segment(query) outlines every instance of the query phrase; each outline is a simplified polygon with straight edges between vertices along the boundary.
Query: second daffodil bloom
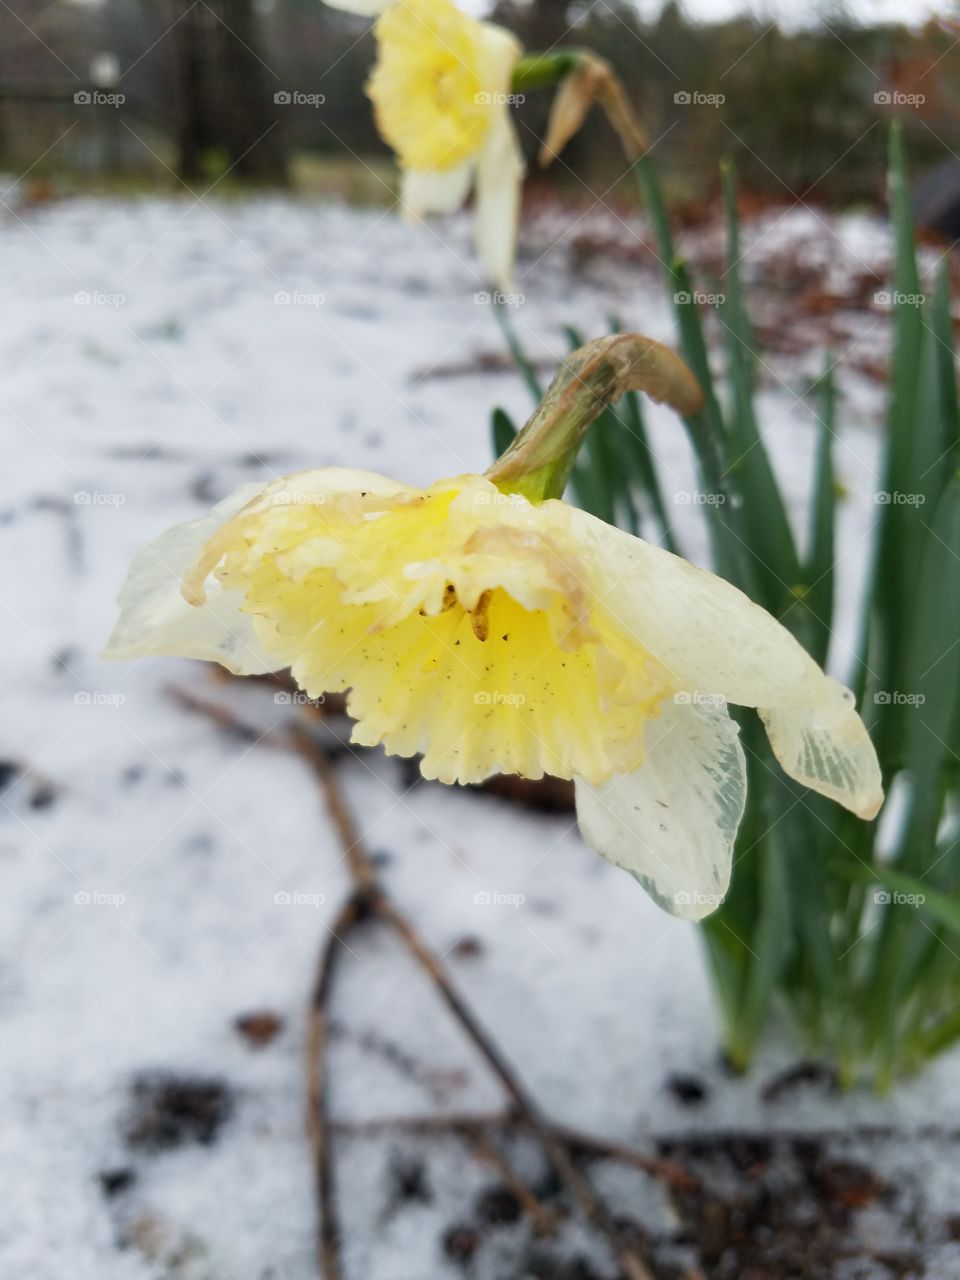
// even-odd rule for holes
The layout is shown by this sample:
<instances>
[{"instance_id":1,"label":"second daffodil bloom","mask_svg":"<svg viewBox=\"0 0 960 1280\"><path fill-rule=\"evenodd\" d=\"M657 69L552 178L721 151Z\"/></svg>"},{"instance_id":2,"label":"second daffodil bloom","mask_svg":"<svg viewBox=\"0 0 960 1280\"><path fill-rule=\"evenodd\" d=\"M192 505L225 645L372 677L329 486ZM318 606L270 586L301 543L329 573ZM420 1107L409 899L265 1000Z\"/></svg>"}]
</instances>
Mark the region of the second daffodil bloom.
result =
<instances>
[{"instance_id":1,"label":"second daffodil bloom","mask_svg":"<svg viewBox=\"0 0 960 1280\"><path fill-rule=\"evenodd\" d=\"M867 819L876 814L883 798L876 755L848 691L823 672L783 626L729 583L549 495L562 490L586 425L607 401L637 386L689 413L699 407L699 388L677 358L644 338L623 335L589 344L568 361L529 424L487 475L461 475L417 489L369 472L325 468L239 491L201 519L172 529L138 553L120 597L120 615L107 656L180 655L213 660L241 675L288 669L309 697L347 689L354 742L402 756L420 755L423 776L449 783L477 783L497 772L574 779L579 827L591 848L634 875L669 912L694 920L710 912L726 891L746 793L745 759L727 702L758 709L780 766L793 778Z\"/></svg>"},{"instance_id":2,"label":"second daffodil bloom","mask_svg":"<svg viewBox=\"0 0 960 1280\"><path fill-rule=\"evenodd\" d=\"M493 280L503 289L511 288L521 184L525 167L510 116L511 79L521 48L514 36L499 26L477 20L460 11L451 0L328 0L334 7L378 17L375 27L379 55L367 86L381 135L396 153L402 170L402 204L412 217L456 211L475 188L475 236L479 254Z\"/></svg>"}]
</instances>

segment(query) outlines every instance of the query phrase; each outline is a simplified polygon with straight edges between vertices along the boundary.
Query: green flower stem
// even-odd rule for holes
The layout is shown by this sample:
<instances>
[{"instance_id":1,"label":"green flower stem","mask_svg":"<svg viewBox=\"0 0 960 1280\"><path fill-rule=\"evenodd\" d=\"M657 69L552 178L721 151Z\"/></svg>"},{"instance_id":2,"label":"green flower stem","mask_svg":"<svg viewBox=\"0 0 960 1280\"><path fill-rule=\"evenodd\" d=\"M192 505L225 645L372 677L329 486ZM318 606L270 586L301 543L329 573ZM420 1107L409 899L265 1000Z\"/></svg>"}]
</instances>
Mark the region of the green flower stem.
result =
<instances>
[{"instance_id":1,"label":"green flower stem","mask_svg":"<svg viewBox=\"0 0 960 1280\"><path fill-rule=\"evenodd\" d=\"M560 82L572 71L581 55L581 50L562 48L545 53L534 53L521 56L515 64L511 87L514 93L550 87Z\"/></svg>"},{"instance_id":2,"label":"green flower stem","mask_svg":"<svg viewBox=\"0 0 960 1280\"><path fill-rule=\"evenodd\" d=\"M701 388L689 370L675 354L657 342L637 334L618 334L588 342L567 357L536 410L506 451L485 474L503 492L520 494L535 502L562 497L589 425L612 403L631 391L644 391L654 399L666 403L685 417L696 413L704 402Z\"/></svg>"}]
</instances>

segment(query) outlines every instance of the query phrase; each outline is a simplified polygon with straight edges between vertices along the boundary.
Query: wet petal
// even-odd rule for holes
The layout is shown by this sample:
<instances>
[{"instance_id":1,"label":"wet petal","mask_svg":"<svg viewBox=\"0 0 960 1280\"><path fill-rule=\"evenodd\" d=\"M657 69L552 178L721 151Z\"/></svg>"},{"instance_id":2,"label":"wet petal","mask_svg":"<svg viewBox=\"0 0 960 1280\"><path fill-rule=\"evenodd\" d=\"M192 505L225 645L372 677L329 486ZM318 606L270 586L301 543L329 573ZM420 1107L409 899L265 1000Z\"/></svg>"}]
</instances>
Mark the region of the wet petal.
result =
<instances>
[{"instance_id":1,"label":"wet petal","mask_svg":"<svg viewBox=\"0 0 960 1280\"><path fill-rule=\"evenodd\" d=\"M238 592L211 591L204 607L192 607L183 597L180 585L208 540L224 522L262 494L264 486L246 485L216 506L206 517L172 527L144 547L134 558L118 599L120 614L103 656L123 660L150 655L180 656L216 661L236 674L247 675L276 671L282 664L263 650L255 635L252 620L241 612L242 597Z\"/></svg>"},{"instance_id":2,"label":"wet petal","mask_svg":"<svg viewBox=\"0 0 960 1280\"><path fill-rule=\"evenodd\" d=\"M411 217L418 218L430 213L443 214L455 212L463 205L469 192L474 175L475 165L472 160L450 169L421 171L405 170L402 175L401 186L401 201L405 210Z\"/></svg>"},{"instance_id":3,"label":"wet petal","mask_svg":"<svg viewBox=\"0 0 960 1280\"><path fill-rule=\"evenodd\" d=\"M586 842L603 857L632 874L663 909L683 919L697 920L713 911L722 900L729 883L734 842L746 801L746 767L737 727L724 708L665 701L659 717L646 725L646 758L640 768L596 786L576 780L577 819Z\"/></svg>"},{"instance_id":4,"label":"wet petal","mask_svg":"<svg viewBox=\"0 0 960 1280\"><path fill-rule=\"evenodd\" d=\"M543 504L553 509L549 516L567 525L593 580L600 580L603 604L634 638L672 670L681 689L720 696L737 705L772 708L811 705L822 699L827 678L786 627L730 583L664 550L617 529L564 503Z\"/></svg>"},{"instance_id":5,"label":"wet petal","mask_svg":"<svg viewBox=\"0 0 960 1280\"><path fill-rule=\"evenodd\" d=\"M764 721L774 752L787 774L865 817L875 816L883 799L877 755L848 691L823 672L784 626L729 583L661 549L622 532L564 504L556 503L551 518L567 523L592 576L602 576L607 585L600 600L630 635L671 671L679 688L693 695L720 696L732 703L757 708Z\"/></svg>"},{"instance_id":6,"label":"wet petal","mask_svg":"<svg viewBox=\"0 0 960 1280\"><path fill-rule=\"evenodd\" d=\"M500 28L487 24L483 31L489 70L485 79L494 98L492 125L479 155L476 180L475 236L479 256L497 286L507 292L512 290L521 189L525 168L516 132L510 117L509 94L514 65L521 50L514 38Z\"/></svg>"},{"instance_id":7,"label":"wet petal","mask_svg":"<svg viewBox=\"0 0 960 1280\"><path fill-rule=\"evenodd\" d=\"M826 676L820 701L809 707L779 710L759 709L774 753L787 774L809 788L839 803L863 819L873 819L883 803L881 772L875 750L864 725L856 710L852 693Z\"/></svg>"}]
</instances>

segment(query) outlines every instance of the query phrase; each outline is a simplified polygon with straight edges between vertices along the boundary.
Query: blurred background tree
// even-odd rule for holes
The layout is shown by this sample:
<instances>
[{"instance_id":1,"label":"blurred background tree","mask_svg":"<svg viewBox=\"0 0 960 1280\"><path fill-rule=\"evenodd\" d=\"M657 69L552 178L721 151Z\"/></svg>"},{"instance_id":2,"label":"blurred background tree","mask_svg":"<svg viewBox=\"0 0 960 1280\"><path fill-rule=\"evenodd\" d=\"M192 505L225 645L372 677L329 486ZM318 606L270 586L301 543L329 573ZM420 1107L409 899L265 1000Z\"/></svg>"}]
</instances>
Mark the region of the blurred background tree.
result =
<instances>
[{"instance_id":1,"label":"blurred background tree","mask_svg":"<svg viewBox=\"0 0 960 1280\"><path fill-rule=\"evenodd\" d=\"M31 178L72 175L168 182L167 165L192 183L229 169L232 182L274 183L311 174L311 185L335 189L345 168L387 173L389 155L378 140L363 87L375 50L369 21L331 10L316 0L87 0L20 0L16 10L0 6L0 166L15 175L31 165ZM670 202L693 213L716 194L718 154L734 157L747 200L819 199L834 204L873 202L882 195L884 133L893 109L883 95L912 95L918 100L904 110L915 170L943 157L944 147L960 148L960 52L953 32L933 22L917 33L897 24L859 26L833 5L817 23L790 30L746 16L712 23L691 20L677 0L670 0L648 20L627 0L588 6L573 0L497 0L491 16L516 32L530 50L584 44L609 59L626 85L645 123ZM606 122L596 113L554 168L534 180L534 188L586 200L610 190L610 175L624 172L621 151ZM92 86L105 57L116 65L123 107L77 105L74 94ZM531 94L517 111L521 135L533 166L549 103L548 93ZM607 196L632 201L635 187L625 178ZM323 96L316 105L282 100L284 94ZM717 96L716 106L684 100L695 94ZM382 199L390 190L374 183Z\"/></svg>"},{"instance_id":2,"label":"blurred background tree","mask_svg":"<svg viewBox=\"0 0 960 1280\"><path fill-rule=\"evenodd\" d=\"M283 129L273 109L277 75L260 54L261 35L253 0L169 0L179 174L185 182L194 182L204 177L205 162L221 153L224 169L243 179L280 183L286 181L286 161L282 143Z\"/></svg>"}]
</instances>

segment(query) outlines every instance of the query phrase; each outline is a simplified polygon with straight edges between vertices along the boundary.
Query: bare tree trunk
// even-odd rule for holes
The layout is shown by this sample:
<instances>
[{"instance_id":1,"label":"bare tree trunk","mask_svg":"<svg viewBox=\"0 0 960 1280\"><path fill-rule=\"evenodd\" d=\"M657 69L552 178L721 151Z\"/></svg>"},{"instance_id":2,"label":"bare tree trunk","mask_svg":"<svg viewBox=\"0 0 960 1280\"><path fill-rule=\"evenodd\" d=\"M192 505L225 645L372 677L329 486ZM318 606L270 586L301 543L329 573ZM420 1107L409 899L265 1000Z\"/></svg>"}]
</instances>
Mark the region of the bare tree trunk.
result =
<instances>
[{"instance_id":1,"label":"bare tree trunk","mask_svg":"<svg viewBox=\"0 0 960 1280\"><path fill-rule=\"evenodd\" d=\"M203 153L210 144L206 98L204 86L204 69L210 62L208 15L203 5L196 5L193 0L169 0L175 95L176 135L178 156L177 169L182 180L190 185L201 177Z\"/></svg>"},{"instance_id":2,"label":"bare tree trunk","mask_svg":"<svg viewBox=\"0 0 960 1280\"><path fill-rule=\"evenodd\" d=\"M219 103L222 119L222 132L228 154L237 174L252 180L282 183L286 177L286 159L281 142L281 130L274 102L274 92L281 87L278 77L266 58L253 0L214 0L213 7L220 20L220 48L223 90Z\"/></svg>"},{"instance_id":3,"label":"bare tree trunk","mask_svg":"<svg viewBox=\"0 0 960 1280\"><path fill-rule=\"evenodd\" d=\"M282 183L286 182L286 158L274 103L274 91L278 82L260 48L260 34L252 0L170 0L175 68L178 171L184 181L191 184L204 176L204 157L222 151L230 176L251 181Z\"/></svg>"}]
</instances>

